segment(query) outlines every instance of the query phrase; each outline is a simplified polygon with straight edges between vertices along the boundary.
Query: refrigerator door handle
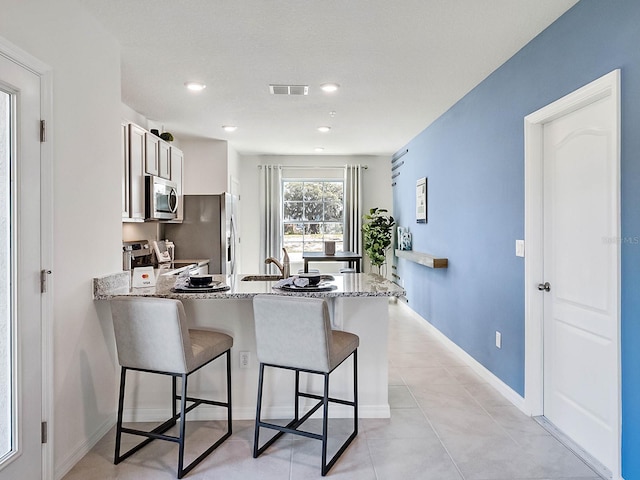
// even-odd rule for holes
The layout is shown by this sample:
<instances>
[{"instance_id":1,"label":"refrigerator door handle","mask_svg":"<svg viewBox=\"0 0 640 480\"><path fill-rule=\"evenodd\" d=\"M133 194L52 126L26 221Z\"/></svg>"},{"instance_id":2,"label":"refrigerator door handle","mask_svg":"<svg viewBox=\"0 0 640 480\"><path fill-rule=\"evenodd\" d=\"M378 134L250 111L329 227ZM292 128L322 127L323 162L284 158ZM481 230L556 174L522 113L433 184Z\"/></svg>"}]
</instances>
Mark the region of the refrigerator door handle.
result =
<instances>
[{"instance_id":1,"label":"refrigerator door handle","mask_svg":"<svg viewBox=\"0 0 640 480\"><path fill-rule=\"evenodd\" d=\"M235 245L236 239L234 219L233 214L230 217L230 236L228 244L228 260L230 263L230 274L233 275L235 274Z\"/></svg>"}]
</instances>

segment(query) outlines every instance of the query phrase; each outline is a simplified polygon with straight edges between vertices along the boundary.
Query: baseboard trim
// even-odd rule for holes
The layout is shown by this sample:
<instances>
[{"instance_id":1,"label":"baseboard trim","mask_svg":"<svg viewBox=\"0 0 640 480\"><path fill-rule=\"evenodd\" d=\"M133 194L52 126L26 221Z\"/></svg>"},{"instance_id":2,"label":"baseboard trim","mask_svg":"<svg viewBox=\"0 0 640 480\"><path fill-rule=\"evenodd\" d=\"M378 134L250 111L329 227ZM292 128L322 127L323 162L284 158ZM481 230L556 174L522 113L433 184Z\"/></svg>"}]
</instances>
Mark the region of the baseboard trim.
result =
<instances>
[{"instance_id":1,"label":"baseboard trim","mask_svg":"<svg viewBox=\"0 0 640 480\"><path fill-rule=\"evenodd\" d=\"M463 361L478 375L521 411L527 415L531 415L527 408L525 399L460 347L451 340L427 320L422 317L407 304L402 302L398 302L399 306L418 319L423 322L426 326L438 339L446 348Z\"/></svg>"},{"instance_id":2,"label":"baseboard trim","mask_svg":"<svg viewBox=\"0 0 640 480\"><path fill-rule=\"evenodd\" d=\"M55 480L61 480L85 455L89 453L92 448L116 425L116 414L114 413L88 438L83 441L79 442L69 455L58 465L55 466L54 475Z\"/></svg>"}]
</instances>

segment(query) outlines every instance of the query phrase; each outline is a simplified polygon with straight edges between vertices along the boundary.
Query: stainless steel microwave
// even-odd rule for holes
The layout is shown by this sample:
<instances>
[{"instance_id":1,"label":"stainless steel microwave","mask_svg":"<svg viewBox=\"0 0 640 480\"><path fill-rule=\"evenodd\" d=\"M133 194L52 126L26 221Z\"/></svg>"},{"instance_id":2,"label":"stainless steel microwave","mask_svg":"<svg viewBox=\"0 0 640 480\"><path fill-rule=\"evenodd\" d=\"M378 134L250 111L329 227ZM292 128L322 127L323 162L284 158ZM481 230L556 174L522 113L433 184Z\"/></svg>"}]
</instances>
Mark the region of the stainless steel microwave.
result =
<instances>
[{"instance_id":1,"label":"stainless steel microwave","mask_svg":"<svg viewBox=\"0 0 640 480\"><path fill-rule=\"evenodd\" d=\"M178 206L178 200L177 187L176 183L156 176L145 176L145 218L151 220L168 220L175 219Z\"/></svg>"}]
</instances>

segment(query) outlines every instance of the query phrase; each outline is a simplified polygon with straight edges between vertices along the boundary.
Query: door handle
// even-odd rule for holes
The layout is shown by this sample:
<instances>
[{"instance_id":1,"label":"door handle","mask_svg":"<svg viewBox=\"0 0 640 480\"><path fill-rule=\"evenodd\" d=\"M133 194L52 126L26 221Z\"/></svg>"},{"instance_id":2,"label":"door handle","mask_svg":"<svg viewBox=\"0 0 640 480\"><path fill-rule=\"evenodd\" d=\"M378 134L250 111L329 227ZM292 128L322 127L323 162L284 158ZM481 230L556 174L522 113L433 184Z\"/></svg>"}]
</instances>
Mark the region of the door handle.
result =
<instances>
[{"instance_id":1,"label":"door handle","mask_svg":"<svg viewBox=\"0 0 640 480\"><path fill-rule=\"evenodd\" d=\"M543 283L545 284L539 284L537 288L538 288L539 291L543 291L548 292L550 291L550 283L548 282Z\"/></svg>"}]
</instances>

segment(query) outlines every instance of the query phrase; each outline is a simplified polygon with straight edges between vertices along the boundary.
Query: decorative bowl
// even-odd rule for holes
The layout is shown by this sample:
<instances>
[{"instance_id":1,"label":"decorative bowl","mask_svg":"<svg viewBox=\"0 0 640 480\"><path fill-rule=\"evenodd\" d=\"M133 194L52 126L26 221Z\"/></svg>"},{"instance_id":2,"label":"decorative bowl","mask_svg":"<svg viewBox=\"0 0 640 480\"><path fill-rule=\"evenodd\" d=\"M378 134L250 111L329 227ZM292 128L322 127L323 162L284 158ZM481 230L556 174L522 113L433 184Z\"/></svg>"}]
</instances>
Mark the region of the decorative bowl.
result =
<instances>
[{"instance_id":1,"label":"decorative bowl","mask_svg":"<svg viewBox=\"0 0 640 480\"><path fill-rule=\"evenodd\" d=\"M189 274L189 285L196 287L202 287L210 285L213 281L213 275L209 274Z\"/></svg>"},{"instance_id":2,"label":"decorative bowl","mask_svg":"<svg viewBox=\"0 0 640 480\"><path fill-rule=\"evenodd\" d=\"M321 275L318 273L300 273L302 274L298 274L299 278L304 278L308 279L309 283L310 286L314 286L319 284L321 280Z\"/></svg>"}]
</instances>

